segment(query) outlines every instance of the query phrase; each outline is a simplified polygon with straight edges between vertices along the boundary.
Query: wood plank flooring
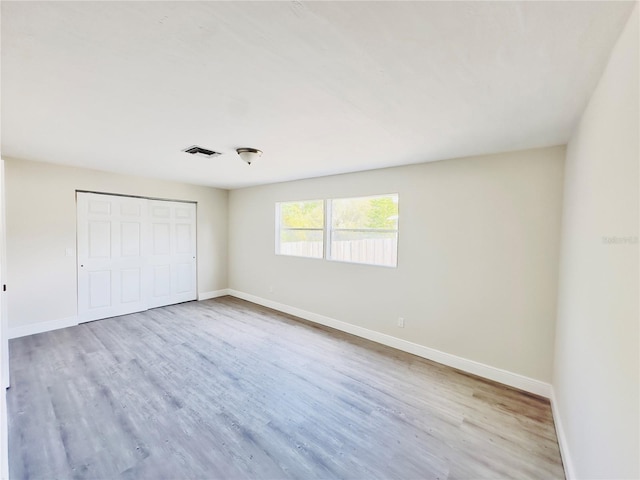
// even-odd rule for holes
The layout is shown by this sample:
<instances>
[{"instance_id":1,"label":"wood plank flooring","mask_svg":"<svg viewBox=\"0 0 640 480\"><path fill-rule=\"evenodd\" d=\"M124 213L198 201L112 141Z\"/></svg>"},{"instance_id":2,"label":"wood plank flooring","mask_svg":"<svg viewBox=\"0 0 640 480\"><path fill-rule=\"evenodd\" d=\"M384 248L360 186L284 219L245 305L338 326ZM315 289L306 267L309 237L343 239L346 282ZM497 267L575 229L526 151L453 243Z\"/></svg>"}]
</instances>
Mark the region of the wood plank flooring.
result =
<instances>
[{"instance_id":1,"label":"wood plank flooring","mask_svg":"<svg viewBox=\"0 0 640 480\"><path fill-rule=\"evenodd\" d=\"M176 305L13 340L10 344L12 387L8 390L10 478L15 479L196 479L335 479L397 479L564 478L549 401L383 346L227 296L220 299Z\"/></svg>"}]
</instances>

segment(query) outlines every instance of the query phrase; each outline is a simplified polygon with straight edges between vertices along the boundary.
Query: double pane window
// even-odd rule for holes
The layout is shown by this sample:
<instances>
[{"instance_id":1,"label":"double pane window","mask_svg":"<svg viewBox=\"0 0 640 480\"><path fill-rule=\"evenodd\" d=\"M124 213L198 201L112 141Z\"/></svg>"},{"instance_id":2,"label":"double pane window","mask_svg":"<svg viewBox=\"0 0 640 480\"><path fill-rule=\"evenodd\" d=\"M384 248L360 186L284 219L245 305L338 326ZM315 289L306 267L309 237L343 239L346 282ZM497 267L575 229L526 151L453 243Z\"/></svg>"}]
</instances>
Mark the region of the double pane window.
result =
<instances>
[{"instance_id":1,"label":"double pane window","mask_svg":"<svg viewBox=\"0 0 640 480\"><path fill-rule=\"evenodd\" d=\"M277 230L276 253L313 258L324 258L335 261L367 264L393 267L397 266L398 234L398 194L388 194L375 196L276 203Z\"/></svg>"}]
</instances>

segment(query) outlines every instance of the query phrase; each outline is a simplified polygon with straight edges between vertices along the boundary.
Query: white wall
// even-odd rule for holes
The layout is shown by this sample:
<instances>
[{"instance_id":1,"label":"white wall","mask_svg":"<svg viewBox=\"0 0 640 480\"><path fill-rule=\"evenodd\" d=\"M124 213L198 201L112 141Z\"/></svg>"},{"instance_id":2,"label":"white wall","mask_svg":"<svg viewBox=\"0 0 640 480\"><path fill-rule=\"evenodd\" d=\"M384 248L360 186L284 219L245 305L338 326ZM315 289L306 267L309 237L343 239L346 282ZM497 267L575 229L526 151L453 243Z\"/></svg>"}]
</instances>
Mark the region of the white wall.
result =
<instances>
[{"instance_id":1,"label":"white wall","mask_svg":"<svg viewBox=\"0 0 640 480\"><path fill-rule=\"evenodd\" d=\"M639 427L640 421L639 372L638 197L639 125L638 66L638 7L636 7L612 54L601 79L568 145L566 166L557 329L553 380L557 423L560 427L565 462L574 478L639 478ZM612 237L617 243L605 243Z\"/></svg>"},{"instance_id":2,"label":"white wall","mask_svg":"<svg viewBox=\"0 0 640 480\"><path fill-rule=\"evenodd\" d=\"M551 379L555 321L564 146L549 148L446 161L277 184L230 191L229 204L229 287L235 290L325 316L548 383ZM279 201L388 193L399 192L400 224L398 269L274 255L274 203ZM395 326L398 316L405 317L405 329Z\"/></svg>"},{"instance_id":3,"label":"white wall","mask_svg":"<svg viewBox=\"0 0 640 480\"><path fill-rule=\"evenodd\" d=\"M227 234L228 192L224 190L142 178L21 160L5 159L6 181L7 267L7 294L9 329L15 331L29 331L29 326L33 324L71 319L77 315L77 278L75 253L70 257L65 256L65 249L76 247L76 212L75 189L180 200L197 201L198 292L204 293L227 288Z\"/></svg>"}]
</instances>

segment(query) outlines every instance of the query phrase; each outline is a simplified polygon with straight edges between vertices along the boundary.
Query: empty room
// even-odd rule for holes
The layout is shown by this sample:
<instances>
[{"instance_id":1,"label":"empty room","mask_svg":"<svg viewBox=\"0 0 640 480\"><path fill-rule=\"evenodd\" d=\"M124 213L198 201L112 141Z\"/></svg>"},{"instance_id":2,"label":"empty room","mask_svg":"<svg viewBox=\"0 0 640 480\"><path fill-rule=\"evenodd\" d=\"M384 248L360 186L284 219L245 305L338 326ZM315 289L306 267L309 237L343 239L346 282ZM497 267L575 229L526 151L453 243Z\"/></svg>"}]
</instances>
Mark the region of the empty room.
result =
<instances>
[{"instance_id":1,"label":"empty room","mask_svg":"<svg viewBox=\"0 0 640 480\"><path fill-rule=\"evenodd\" d=\"M639 176L639 8L636 1L258 1L92 1L1 1L0 278L0 479L640 479Z\"/></svg>"}]
</instances>

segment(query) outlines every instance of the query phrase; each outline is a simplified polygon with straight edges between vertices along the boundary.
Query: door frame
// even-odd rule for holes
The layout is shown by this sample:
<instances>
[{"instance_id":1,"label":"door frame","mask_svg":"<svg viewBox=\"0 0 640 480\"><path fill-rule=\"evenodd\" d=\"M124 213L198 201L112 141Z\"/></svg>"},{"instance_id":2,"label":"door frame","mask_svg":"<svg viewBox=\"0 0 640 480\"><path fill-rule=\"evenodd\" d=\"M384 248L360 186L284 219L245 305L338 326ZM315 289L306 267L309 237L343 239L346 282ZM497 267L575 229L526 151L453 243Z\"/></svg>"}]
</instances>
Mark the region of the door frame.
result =
<instances>
[{"instance_id":1,"label":"door frame","mask_svg":"<svg viewBox=\"0 0 640 480\"><path fill-rule=\"evenodd\" d=\"M6 297L4 291L4 285L6 281L6 232L5 209L5 169L4 160L0 158L0 361L2 366L0 370L0 478L5 479L9 479L8 458L8 421L6 399L6 389L10 387L9 351L8 336L8 322Z\"/></svg>"}]
</instances>

